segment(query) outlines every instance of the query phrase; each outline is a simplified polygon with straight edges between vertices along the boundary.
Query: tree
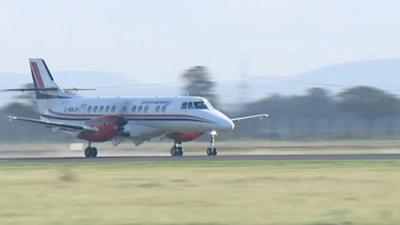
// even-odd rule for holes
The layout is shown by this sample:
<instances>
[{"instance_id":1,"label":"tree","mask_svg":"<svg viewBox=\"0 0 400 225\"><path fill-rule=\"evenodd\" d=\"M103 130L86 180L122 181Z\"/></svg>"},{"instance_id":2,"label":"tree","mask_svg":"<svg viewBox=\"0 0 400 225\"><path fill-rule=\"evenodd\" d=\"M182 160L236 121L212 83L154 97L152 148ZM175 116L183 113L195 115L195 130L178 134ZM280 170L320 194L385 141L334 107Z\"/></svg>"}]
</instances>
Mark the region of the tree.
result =
<instances>
[{"instance_id":1,"label":"tree","mask_svg":"<svg viewBox=\"0 0 400 225\"><path fill-rule=\"evenodd\" d=\"M185 85L184 90L185 94L191 95L194 96L199 96L207 98L212 104L217 104L217 100L216 96L214 92L214 89L216 85L211 79L208 71L206 67L202 66L195 66L183 72L182 78L184 79Z\"/></svg>"},{"instance_id":2,"label":"tree","mask_svg":"<svg viewBox=\"0 0 400 225\"><path fill-rule=\"evenodd\" d=\"M30 91L26 91L28 92L22 92L15 96L14 98L20 101L16 101L9 103L2 108L1 111L11 115L15 115L29 117L37 117L37 114L35 110L36 106L35 100L34 97L34 92ZM26 89L33 88L33 84L32 83L28 83L22 86L22 88Z\"/></svg>"},{"instance_id":3,"label":"tree","mask_svg":"<svg viewBox=\"0 0 400 225\"><path fill-rule=\"evenodd\" d=\"M362 118L366 120L372 121L384 117L388 117L393 116L399 113L400 106L399 101L396 97L381 90L370 87L360 86L358 87L351 88L344 91L338 95L339 99L338 105L341 110L348 112L353 113Z\"/></svg>"},{"instance_id":4,"label":"tree","mask_svg":"<svg viewBox=\"0 0 400 225\"><path fill-rule=\"evenodd\" d=\"M71 137L65 134L61 133L54 133L49 129L45 127L36 124L19 122L14 122L10 123L7 118L10 115L14 115L24 117L34 118L39 119L39 115L36 111L36 105L34 97L34 92L29 91L20 93L14 97L16 101L11 102L6 105L0 109L0 140L15 143L15 142L26 141L30 142L35 141L55 141L57 142L69 140ZM25 84L22 88L31 88L34 86L31 84Z\"/></svg>"},{"instance_id":5,"label":"tree","mask_svg":"<svg viewBox=\"0 0 400 225\"><path fill-rule=\"evenodd\" d=\"M400 111L400 102L396 97L381 90L370 87L360 86L358 87L351 88L344 91L338 95L339 99L338 106L340 110L351 113L362 119L366 121L368 125L367 132L370 137L375 121L379 119L384 118L396 117Z\"/></svg>"}]
</instances>

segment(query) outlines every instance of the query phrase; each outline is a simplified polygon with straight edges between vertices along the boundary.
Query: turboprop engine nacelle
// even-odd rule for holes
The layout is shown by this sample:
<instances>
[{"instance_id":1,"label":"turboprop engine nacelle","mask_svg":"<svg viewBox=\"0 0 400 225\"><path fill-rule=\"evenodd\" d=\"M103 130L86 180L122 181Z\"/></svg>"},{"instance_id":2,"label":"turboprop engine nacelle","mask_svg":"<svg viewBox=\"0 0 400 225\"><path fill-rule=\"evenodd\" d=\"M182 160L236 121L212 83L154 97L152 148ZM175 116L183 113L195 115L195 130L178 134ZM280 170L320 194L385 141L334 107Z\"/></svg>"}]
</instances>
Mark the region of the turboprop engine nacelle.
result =
<instances>
[{"instance_id":1,"label":"turboprop engine nacelle","mask_svg":"<svg viewBox=\"0 0 400 225\"><path fill-rule=\"evenodd\" d=\"M111 140L119 135L123 134L124 126L129 122L125 118L115 115L110 115L108 116L103 116L84 122L84 126L95 128L96 131L81 131L77 136L78 138L89 141L96 142L102 142Z\"/></svg>"}]
</instances>

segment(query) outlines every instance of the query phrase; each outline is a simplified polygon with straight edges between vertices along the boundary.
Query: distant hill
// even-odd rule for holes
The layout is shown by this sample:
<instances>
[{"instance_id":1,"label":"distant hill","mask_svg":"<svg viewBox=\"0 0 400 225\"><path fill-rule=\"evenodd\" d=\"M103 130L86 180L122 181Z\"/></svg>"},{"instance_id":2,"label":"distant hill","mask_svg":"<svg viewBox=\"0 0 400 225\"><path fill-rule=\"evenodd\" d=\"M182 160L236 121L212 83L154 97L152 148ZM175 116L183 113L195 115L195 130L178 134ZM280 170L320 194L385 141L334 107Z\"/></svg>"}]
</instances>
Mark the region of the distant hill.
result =
<instances>
[{"instance_id":1,"label":"distant hill","mask_svg":"<svg viewBox=\"0 0 400 225\"><path fill-rule=\"evenodd\" d=\"M339 64L325 67L309 72L295 76L299 80L306 82L324 83L342 86L350 86L363 85L372 86L387 90L400 90L400 59L387 59L383 60L374 60Z\"/></svg>"},{"instance_id":2,"label":"distant hill","mask_svg":"<svg viewBox=\"0 0 400 225\"><path fill-rule=\"evenodd\" d=\"M328 89L335 93L349 87L362 85L376 87L385 90L394 94L400 94L400 59L384 59L382 60L374 60L337 64L320 68L315 70L299 74L283 77L270 76L264 77L252 77L247 80L220 82L218 86L219 93L223 93L226 89L224 98L225 102L233 102L243 98L239 96L244 96L249 100L257 99L274 93L278 93L282 95L302 94L306 89L314 87L319 87ZM248 93L243 94L244 90Z\"/></svg>"}]
</instances>

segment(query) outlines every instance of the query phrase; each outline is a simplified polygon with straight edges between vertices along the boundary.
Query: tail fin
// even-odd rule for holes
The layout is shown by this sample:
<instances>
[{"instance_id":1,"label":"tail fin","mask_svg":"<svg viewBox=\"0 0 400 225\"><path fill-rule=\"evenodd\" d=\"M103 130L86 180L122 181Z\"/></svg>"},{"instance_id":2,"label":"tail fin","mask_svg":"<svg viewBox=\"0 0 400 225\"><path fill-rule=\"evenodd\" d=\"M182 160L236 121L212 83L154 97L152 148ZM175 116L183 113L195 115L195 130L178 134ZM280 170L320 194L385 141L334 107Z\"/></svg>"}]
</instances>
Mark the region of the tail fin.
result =
<instances>
[{"instance_id":1,"label":"tail fin","mask_svg":"<svg viewBox=\"0 0 400 225\"><path fill-rule=\"evenodd\" d=\"M70 98L75 95L67 93L55 82L53 77L50 72L44 60L39 58L29 59L32 76L35 89L36 97L38 99L53 99L66 98Z\"/></svg>"},{"instance_id":2,"label":"tail fin","mask_svg":"<svg viewBox=\"0 0 400 225\"><path fill-rule=\"evenodd\" d=\"M56 83L47 66L43 59L30 59L30 67L32 75L36 97L37 107L39 114L47 113L49 109L62 105L62 99L76 97L76 95L71 93L67 92Z\"/></svg>"},{"instance_id":3,"label":"tail fin","mask_svg":"<svg viewBox=\"0 0 400 225\"><path fill-rule=\"evenodd\" d=\"M42 59L30 59L29 61L32 74L33 81L35 86L35 88L43 89L48 88L59 88L57 84L55 83L53 78L44 60Z\"/></svg>"}]
</instances>

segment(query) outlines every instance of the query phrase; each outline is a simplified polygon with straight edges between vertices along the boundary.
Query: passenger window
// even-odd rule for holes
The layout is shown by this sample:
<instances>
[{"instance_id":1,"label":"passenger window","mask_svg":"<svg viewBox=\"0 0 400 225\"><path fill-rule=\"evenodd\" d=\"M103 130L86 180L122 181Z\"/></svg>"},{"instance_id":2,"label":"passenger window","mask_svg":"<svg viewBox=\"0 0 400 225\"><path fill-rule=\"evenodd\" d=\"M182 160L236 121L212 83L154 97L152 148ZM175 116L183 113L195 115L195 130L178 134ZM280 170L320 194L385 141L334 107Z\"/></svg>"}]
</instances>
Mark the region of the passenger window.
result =
<instances>
[{"instance_id":1,"label":"passenger window","mask_svg":"<svg viewBox=\"0 0 400 225\"><path fill-rule=\"evenodd\" d=\"M162 106L162 112L165 113L166 111L166 105Z\"/></svg>"},{"instance_id":2,"label":"passenger window","mask_svg":"<svg viewBox=\"0 0 400 225\"><path fill-rule=\"evenodd\" d=\"M107 114L109 112L110 108L110 106L106 106L105 111Z\"/></svg>"},{"instance_id":3,"label":"passenger window","mask_svg":"<svg viewBox=\"0 0 400 225\"><path fill-rule=\"evenodd\" d=\"M155 108L156 113L159 113L160 109L160 105L157 105L156 110Z\"/></svg>"},{"instance_id":4,"label":"passenger window","mask_svg":"<svg viewBox=\"0 0 400 225\"><path fill-rule=\"evenodd\" d=\"M193 108L193 103L192 102L188 102L188 107L189 109L193 109L194 107Z\"/></svg>"},{"instance_id":5,"label":"passenger window","mask_svg":"<svg viewBox=\"0 0 400 225\"><path fill-rule=\"evenodd\" d=\"M103 113L104 107L105 106L100 106L99 111L99 113Z\"/></svg>"},{"instance_id":6,"label":"passenger window","mask_svg":"<svg viewBox=\"0 0 400 225\"><path fill-rule=\"evenodd\" d=\"M98 107L99 106L94 106L93 111L95 113L97 113Z\"/></svg>"},{"instance_id":7,"label":"passenger window","mask_svg":"<svg viewBox=\"0 0 400 225\"><path fill-rule=\"evenodd\" d=\"M142 113L143 106L139 106L138 109L138 113Z\"/></svg>"},{"instance_id":8,"label":"passenger window","mask_svg":"<svg viewBox=\"0 0 400 225\"><path fill-rule=\"evenodd\" d=\"M121 113L126 113L127 111L127 106L124 106L121 111Z\"/></svg>"},{"instance_id":9,"label":"passenger window","mask_svg":"<svg viewBox=\"0 0 400 225\"><path fill-rule=\"evenodd\" d=\"M136 112L136 105L132 106L131 110L133 114L134 113Z\"/></svg>"},{"instance_id":10,"label":"passenger window","mask_svg":"<svg viewBox=\"0 0 400 225\"><path fill-rule=\"evenodd\" d=\"M187 102L183 102L185 103L182 103L181 109L186 109L187 107Z\"/></svg>"},{"instance_id":11,"label":"passenger window","mask_svg":"<svg viewBox=\"0 0 400 225\"><path fill-rule=\"evenodd\" d=\"M115 113L116 109L116 108L115 104L113 107L112 105L111 112L111 113Z\"/></svg>"},{"instance_id":12,"label":"passenger window","mask_svg":"<svg viewBox=\"0 0 400 225\"><path fill-rule=\"evenodd\" d=\"M147 104L144 108L144 113L147 113L149 108L149 106Z\"/></svg>"},{"instance_id":13,"label":"passenger window","mask_svg":"<svg viewBox=\"0 0 400 225\"><path fill-rule=\"evenodd\" d=\"M92 106L90 106L87 108L87 112L90 113L92 112Z\"/></svg>"}]
</instances>

